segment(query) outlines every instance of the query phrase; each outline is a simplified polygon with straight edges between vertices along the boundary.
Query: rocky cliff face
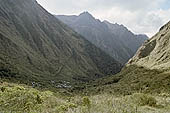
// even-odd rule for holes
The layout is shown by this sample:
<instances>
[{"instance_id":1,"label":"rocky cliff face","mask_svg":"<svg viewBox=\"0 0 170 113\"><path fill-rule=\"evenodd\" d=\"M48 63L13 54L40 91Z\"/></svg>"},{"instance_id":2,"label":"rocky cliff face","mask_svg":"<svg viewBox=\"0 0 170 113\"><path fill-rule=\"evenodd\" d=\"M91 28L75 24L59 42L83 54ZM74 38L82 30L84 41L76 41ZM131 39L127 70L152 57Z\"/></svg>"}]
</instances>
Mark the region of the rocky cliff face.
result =
<instances>
[{"instance_id":1,"label":"rocky cliff face","mask_svg":"<svg viewBox=\"0 0 170 113\"><path fill-rule=\"evenodd\" d=\"M30 83L34 81L40 82L43 84L51 84L50 81L58 81L62 80L73 81L81 80L82 81L86 81L100 77L105 75L114 74L120 71L121 67L120 63L119 63L111 57L101 50L99 49L84 38L75 32L46 11L34 0L0 0L0 77L4 78L9 78L18 79L23 82Z\"/></svg>"},{"instance_id":2,"label":"rocky cliff face","mask_svg":"<svg viewBox=\"0 0 170 113\"><path fill-rule=\"evenodd\" d=\"M170 22L168 23L160 29L159 33L158 33L153 37L149 40L144 43L142 47L138 50L137 54L130 60L128 65L133 65L133 64L146 67L146 68L153 69L169 69L170 67L170 35Z\"/></svg>"},{"instance_id":3,"label":"rocky cliff face","mask_svg":"<svg viewBox=\"0 0 170 113\"><path fill-rule=\"evenodd\" d=\"M86 12L82 13L78 16L63 16L65 15L55 16L59 19L72 28L77 32L83 36L88 40L94 44L98 47L103 50L114 58L123 64L124 64L136 53L137 49L141 46L144 41L148 39L149 38L145 35L136 35L131 32L125 27L123 25L113 24L112 24L107 21L102 22L99 20L94 18L90 13Z\"/></svg>"}]
</instances>

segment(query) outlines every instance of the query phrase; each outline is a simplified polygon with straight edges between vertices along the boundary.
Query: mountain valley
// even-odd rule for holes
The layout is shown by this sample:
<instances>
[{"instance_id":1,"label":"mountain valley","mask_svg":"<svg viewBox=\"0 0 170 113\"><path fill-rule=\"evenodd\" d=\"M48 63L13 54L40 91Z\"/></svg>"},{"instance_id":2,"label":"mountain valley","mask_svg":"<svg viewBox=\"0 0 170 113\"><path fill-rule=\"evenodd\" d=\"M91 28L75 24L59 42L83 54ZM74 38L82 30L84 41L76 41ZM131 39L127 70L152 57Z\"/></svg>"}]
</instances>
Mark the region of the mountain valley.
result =
<instances>
[{"instance_id":1,"label":"mountain valley","mask_svg":"<svg viewBox=\"0 0 170 113\"><path fill-rule=\"evenodd\" d=\"M169 48L170 44L170 22L169 22L160 28L159 32L149 39L146 35L141 34L137 35L128 30L125 26L95 19L90 13L86 12L82 13L78 16L55 16L51 14L45 9L35 0L0 0L0 113L170 113L170 52Z\"/></svg>"}]
</instances>

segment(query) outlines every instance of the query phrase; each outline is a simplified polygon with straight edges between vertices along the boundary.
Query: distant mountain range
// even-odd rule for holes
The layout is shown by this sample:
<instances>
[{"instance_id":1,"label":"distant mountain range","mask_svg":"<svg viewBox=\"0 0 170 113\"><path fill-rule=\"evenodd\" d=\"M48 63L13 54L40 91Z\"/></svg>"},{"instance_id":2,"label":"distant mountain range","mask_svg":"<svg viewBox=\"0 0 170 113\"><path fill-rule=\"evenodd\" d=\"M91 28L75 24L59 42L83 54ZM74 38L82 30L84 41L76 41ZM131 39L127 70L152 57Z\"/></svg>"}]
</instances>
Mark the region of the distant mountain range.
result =
<instances>
[{"instance_id":1,"label":"distant mountain range","mask_svg":"<svg viewBox=\"0 0 170 113\"><path fill-rule=\"evenodd\" d=\"M0 77L14 80L18 82L20 81L26 83L30 84L33 82L39 83L43 86L49 84L47 85L60 81L86 81L95 79L106 75L115 74L119 72L122 67L120 63L115 60L110 56L100 49L91 43L57 19L40 6L35 0L0 0Z\"/></svg>"},{"instance_id":2,"label":"distant mountain range","mask_svg":"<svg viewBox=\"0 0 170 113\"><path fill-rule=\"evenodd\" d=\"M87 12L83 12L79 16L71 15L73 16L60 15L56 15L57 18L72 28L77 32L83 36L88 40L94 44L98 47L103 50L114 58L123 64L127 63L130 58L135 54L138 49L144 42L144 41L148 39L149 38L145 35L135 35L124 26L122 25L109 23L108 21L104 21L102 22L99 20L94 18L91 14Z\"/></svg>"}]
</instances>

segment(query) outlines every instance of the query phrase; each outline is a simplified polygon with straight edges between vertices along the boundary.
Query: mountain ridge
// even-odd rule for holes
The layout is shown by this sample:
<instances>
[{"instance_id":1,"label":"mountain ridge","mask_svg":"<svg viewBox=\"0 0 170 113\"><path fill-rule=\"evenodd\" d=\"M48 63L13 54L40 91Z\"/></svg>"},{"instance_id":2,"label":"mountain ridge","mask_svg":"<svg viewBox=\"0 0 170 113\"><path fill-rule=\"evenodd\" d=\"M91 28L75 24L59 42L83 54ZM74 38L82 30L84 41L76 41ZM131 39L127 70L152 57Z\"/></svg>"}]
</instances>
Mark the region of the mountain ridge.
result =
<instances>
[{"instance_id":1,"label":"mountain ridge","mask_svg":"<svg viewBox=\"0 0 170 113\"><path fill-rule=\"evenodd\" d=\"M88 41L83 37L68 27L49 13L41 6L34 0L6 0L1 0L0 9L0 73L0 77L15 80L21 81L25 83L30 84L33 82L40 83L41 86L48 85L55 87L57 84L53 84L49 81L56 81L54 82L65 81L87 81L92 80L99 77L112 74L119 72L122 67L120 63L115 60L107 54Z\"/></svg>"},{"instance_id":2,"label":"mountain ridge","mask_svg":"<svg viewBox=\"0 0 170 113\"><path fill-rule=\"evenodd\" d=\"M111 91L115 93L117 92L120 94L125 94L127 95L132 94L138 92L155 94L168 93L170 92L169 87L170 89L170 55L169 51L170 37L170 22L169 22L163 26L155 36L148 40L141 46L133 58L131 58L121 71L121 72L114 76L106 77L100 80L98 80L93 83L92 84L96 86L100 86L97 88L107 91Z\"/></svg>"},{"instance_id":3,"label":"mountain ridge","mask_svg":"<svg viewBox=\"0 0 170 113\"><path fill-rule=\"evenodd\" d=\"M70 14L69 16L63 15L55 15L55 16L77 32L83 36L88 40L104 51L123 64L127 63L128 60L136 53L137 49L141 46L144 41L148 39L149 38L145 35L136 35L129 31L125 26L117 24L112 24L107 21L105 21L101 22L99 19L95 19L89 12L83 12L77 16L75 15L71 16Z\"/></svg>"}]
</instances>

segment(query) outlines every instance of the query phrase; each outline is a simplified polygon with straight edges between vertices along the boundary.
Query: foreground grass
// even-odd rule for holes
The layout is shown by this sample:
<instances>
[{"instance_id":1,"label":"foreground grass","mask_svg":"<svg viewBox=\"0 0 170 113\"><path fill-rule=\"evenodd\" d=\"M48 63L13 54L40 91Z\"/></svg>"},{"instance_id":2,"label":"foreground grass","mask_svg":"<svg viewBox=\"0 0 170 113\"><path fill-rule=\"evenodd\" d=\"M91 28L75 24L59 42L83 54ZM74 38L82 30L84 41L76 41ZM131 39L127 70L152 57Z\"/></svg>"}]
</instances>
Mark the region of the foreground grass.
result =
<instances>
[{"instance_id":1,"label":"foreground grass","mask_svg":"<svg viewBox=\"0 0 170 113\"><path fill-rule=\"evenodd\" d=\"M152 69L148 69L144 67L135 65L131 65L129 66L125 66L122 70L121 72L116 75L106 77L98 79L89 83L88 92L93 92L97 93L101 91L104 92L106 92L117 93L119 96L120 94L125 95L131 95L136 92L146 93L153 94L160 94L165 92L170 93L170 69L164 70Z\"/></svg>"},{"instance_id":2,"label":"foreground grass","mask_svg":"<svg viewBox=\"0 0 170 113\"><path fill-rule=\"evenodd\" d=\"M62 96L59 94L55 93L55 94L49 91L40 91L27 86L19 85L15 84L1 83L0 88L0 112L3 113L36 113L169 113L170 111L170 97L168 94L164 94L156 96L140 93L136 93L132 95L124 96L116 96L112 94L102 94L90 96Z\"/></svg>"}]
</instances>

